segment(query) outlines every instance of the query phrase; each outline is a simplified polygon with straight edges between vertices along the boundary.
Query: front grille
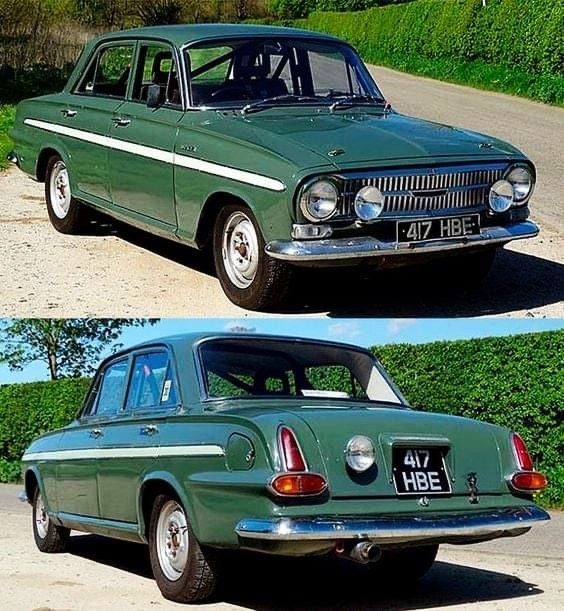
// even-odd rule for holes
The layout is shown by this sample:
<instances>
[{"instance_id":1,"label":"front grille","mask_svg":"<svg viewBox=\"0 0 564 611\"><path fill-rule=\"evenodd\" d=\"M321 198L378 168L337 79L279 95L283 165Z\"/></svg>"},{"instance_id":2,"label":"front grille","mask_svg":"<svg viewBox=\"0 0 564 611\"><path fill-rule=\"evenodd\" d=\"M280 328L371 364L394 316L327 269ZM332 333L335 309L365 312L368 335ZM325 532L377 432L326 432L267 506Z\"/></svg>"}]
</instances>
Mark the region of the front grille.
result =
<instances>
[{"instance_id":1,"label":"front grille","mask_svg":"<svg viewBox=\"0 0 564 611\"><path fill-rule=\"evenodd\" d=\"M354 219L354 199L359 190L367 185L376 186L384 196L384 208L383 217L391 217L440 211L445 212L473 209L483 209L487 204L489 191L494 182L501 178L508 164L504 163L483 165L461 166L389 170L342 175L343 187L339 219Z\"/></svg>"}]
</instances>

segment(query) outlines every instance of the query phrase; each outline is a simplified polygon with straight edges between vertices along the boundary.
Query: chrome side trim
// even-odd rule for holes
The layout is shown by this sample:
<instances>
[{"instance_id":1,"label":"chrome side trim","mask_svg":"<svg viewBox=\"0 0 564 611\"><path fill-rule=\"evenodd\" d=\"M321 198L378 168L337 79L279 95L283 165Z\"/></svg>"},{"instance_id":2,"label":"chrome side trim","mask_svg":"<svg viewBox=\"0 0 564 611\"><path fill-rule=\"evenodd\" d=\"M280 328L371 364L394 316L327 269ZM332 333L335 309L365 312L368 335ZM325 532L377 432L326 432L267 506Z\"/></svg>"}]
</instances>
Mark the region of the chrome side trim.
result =
<instances>
[{"instance_id":1,"label":"chrome side trim","mask_svg":"<svg viewBox=\"0 0 564 611\"><path fill-rule=\"evenodd\" d=\"M402 543L428 540L455 541L478 539L482 537L497 537L517 535L530 529L532 525L550 520L549 514L535 505L472 513L456 513L444 515L421 515L410 517L379 516L362 518L351 517L244 519L237 524L235 531L242 538L280 541L354 539L367 539L382 544Z\"/></svg>"},{"instance_id":2,"label":"chrome side trim","mask_svg":"<svg viewBox=\"0 0 564 611\"><path fill-rule=\"evenodd\" d=\"M506 243L513 240L535 237L539 232L539 227L531 221L524 221L505 226L483 227L480 234L463 237L412 243L398 243L394 241L385 241L369 236L336 239L299 241L295 240L277 240L269 242L265 248L266 253L273 258L290 261L322 261L411 254L412 253L429 253Z\"/></svg>"}]
</instances>

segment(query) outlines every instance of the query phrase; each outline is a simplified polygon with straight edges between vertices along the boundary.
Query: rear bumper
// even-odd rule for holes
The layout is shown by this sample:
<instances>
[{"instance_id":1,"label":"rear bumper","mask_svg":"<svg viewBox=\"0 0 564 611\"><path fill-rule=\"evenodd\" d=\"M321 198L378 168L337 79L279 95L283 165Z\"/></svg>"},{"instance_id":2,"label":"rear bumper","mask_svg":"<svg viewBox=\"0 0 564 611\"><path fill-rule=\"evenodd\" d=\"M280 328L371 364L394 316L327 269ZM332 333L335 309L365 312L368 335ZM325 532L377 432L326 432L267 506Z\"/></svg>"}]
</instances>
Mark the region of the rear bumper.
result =
<instances>
[{"instance_id":1,"label":"rear bumper","mask_svg":"<svg viewBox=\"0 0 564 611\"><path fill-rule=\"evenodd\" d=\"M479 512L409 517L380 516L361 518L354 517L246 519L240 520L235 530L240 538L267 541L327 541L349 539L367 539L378 544L387 545L423 542L440 542L467 543L507 536L515 536L528 531L532 525L550 520L549 514L535 505L516 508Z\"/></svg>"},{"instance_id":2,"label":"rear bumper","mask_svg":"<svg viewBox=\"0 0 564 611\"><path fill-rule=\"evenodd\" d=\"M484 227L479 234L464 237L411 243L398 243L394 241L385 241L369 236L350 238L315 240L277 240L269 242L266 246L266 253L274 258L294 262L319 261L325 261L385 256L434 253L482 246L499 245L518 239L522 239L534 237L539 234L539 227L533 222L528 220L513 223L505 226Z\"/></svg>"}]
</instances>

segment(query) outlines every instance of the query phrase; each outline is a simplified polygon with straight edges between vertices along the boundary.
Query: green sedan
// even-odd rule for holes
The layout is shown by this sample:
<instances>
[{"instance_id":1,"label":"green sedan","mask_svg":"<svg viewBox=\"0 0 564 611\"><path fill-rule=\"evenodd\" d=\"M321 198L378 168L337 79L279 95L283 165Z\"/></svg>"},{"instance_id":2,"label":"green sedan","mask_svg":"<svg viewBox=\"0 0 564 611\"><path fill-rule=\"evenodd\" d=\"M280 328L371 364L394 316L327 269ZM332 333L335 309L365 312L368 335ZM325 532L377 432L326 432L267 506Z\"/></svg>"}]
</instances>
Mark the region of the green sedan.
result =
<instances>
[{"instance_id":1,"label":"green sedan","mask_svg":"<svg viewBox=\"0 0 564 611\"><path fill-rule=\"evenodd\" d=\"M75 421L61 430L48 433L33 441L23 456L25 491L21 496L32 504L34 541L42 552L64 552L71 529L148 544L153 573L164 596L179 603L209 599L226 567L225 550L241 550L290 556L331 555L366 565L379 580L400 575L403 585L420 577L432 566L440 543L467 544L526 533L533 525L550 519L534 502L533 494L546 486L546 477L537 471L520 436L504 428L459 417L413 411L371 352L349 345L284 337L230 334L191 334L146 343L114 355L102 363Z\"/></svg>"},{"instance_id":2,"label":"green sedan","mask_svg":"<svg viewBox=\"0 0 564 611\"><path fill-rule=\"evenodd\" d=\"M488 136L402 115L391 108L353 48L334 37L295 29L245 25L194 25L145 28L103 35L87 45L63 92L21 102L12 135L16 147L8 158L45 186L49 217L56 229L67 234L83 232L95 210L153 233L213 254L217 275L227 296L237 305L255 310L279 307L289 295L296 267L431 264L451 281L469 285L480 281L489 272L497 248L513 240L536 236L539 228L527 218L536 177L534 165L515 147Z\"/></svg>"}]
</instances>

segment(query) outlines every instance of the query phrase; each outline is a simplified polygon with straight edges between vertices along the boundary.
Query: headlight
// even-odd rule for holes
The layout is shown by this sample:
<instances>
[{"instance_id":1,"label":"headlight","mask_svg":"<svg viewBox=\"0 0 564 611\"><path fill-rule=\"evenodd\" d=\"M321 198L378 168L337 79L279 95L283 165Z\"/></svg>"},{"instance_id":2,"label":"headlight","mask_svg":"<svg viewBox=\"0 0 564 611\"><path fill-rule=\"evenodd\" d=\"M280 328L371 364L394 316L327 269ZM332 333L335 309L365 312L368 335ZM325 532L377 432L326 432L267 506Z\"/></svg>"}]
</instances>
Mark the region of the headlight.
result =
<instances>
[{"instance_id":1,"label":"headlight","mask_svg":"<svg viewBox=\"0 0 564 611\"><path fill-rule=\"evenodd\" d=\"M366 186L359 191L355 197L354 206L356 214L360 220L367 222L372 221L379 217L383 209L383 195L375 186Z\"/></svg>"},{"instance_id":2,"label":"headlight","mask_svg":"<svg viewBox=\"0 0 564 611\"><path fill-rule=\"evenodd\" d=\"M514 197L512 184L507 180L503 179L496 182L491 188L489 196L489 205L493 212L500 213L507 211L513 203L513 199Z\"/></svg>"},{"instance_id":3,"label":"headlight","mask_svg":"<svg viewBox=\"0 0 564 611\"><path fill-rule=\"evenodd\" d=\"M375 461L375 448L370 438L360 435L358 435L351 438L347 444L345 451L345 458L348 466L355 471L360 473L366 471L374 465Z\"/></svg>"},{"instance_id":4,"label":"headlight","mask_svg":"<svg viewBox=\"0 0 564 611\"><path fill-rule=\"evenodd\" d=\"M339 195L337 187L333 182L321 179L315 182L305 189L302 193L300 199L300 207L305 217L309 220L315 222L325 220L329 218L336 212L338 203Z\"/></svg>"},{"instance_id":5,"label":"headlight","mask_svg":"<svg viewBox=\"0 0 564 611\"><path fill-rule=\"evenodd\" d=\"M516 166L507 174L506 179L512 185L514 198L515 203L520 203L526 200L531 194L534 187L534 180L531 171L525 166Z\"/></svg>"}]
</instances>

